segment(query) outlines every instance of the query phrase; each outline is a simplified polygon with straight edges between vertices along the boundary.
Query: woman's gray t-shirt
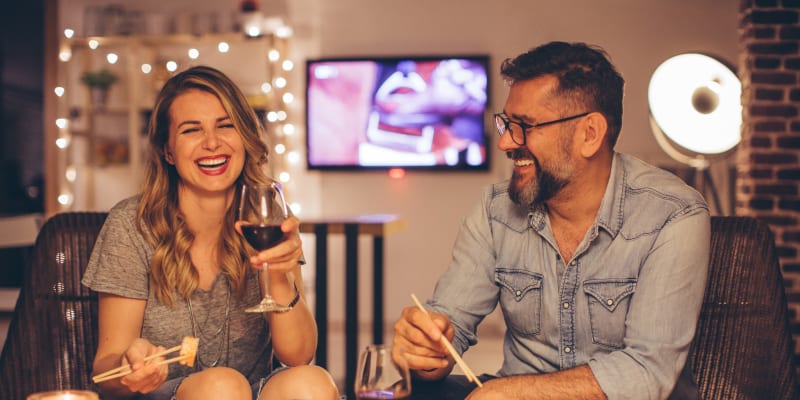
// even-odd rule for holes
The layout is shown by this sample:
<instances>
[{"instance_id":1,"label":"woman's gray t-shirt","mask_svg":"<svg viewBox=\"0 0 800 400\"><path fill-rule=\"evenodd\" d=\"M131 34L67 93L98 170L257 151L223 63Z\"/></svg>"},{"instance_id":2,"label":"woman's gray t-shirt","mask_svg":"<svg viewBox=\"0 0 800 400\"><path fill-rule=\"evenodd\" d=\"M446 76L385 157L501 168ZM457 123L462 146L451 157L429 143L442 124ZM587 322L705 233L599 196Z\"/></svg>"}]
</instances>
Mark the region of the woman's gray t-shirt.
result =
<instances>
[{"instance_id":1,"label":"woman's gray t-shirt","mask_svg":"<svg viewBox=\"0 0 800 400\"><path fill-rule=\"evenodd\" d=\"M131 298L147 300L141 336L154 344L169 348L180 344L185 336L196 336L200 338L194 369L175 363L169 364L169 380L209 366L218 359L218 365L231 367L239 371L253 384L271 372L271 353L268 324L261 314L244 312L245 308L258 303L261 296L257 276L251 268L247 270L246 294L241 300L229 290L227 278L218 273L209 291L198 289L191 295L191 307L194 318L194 328L190 316L188 303L177 295L174 305L168 306L158 301L149 289L149 268L154 249L136 229L135 222L139 197L135 196L122 201L113 207L97 239L88 265L82 280L83 284L95 291ZM229 326L225 325L227 308L229 316Z\"/></svg>"}]
</instances>

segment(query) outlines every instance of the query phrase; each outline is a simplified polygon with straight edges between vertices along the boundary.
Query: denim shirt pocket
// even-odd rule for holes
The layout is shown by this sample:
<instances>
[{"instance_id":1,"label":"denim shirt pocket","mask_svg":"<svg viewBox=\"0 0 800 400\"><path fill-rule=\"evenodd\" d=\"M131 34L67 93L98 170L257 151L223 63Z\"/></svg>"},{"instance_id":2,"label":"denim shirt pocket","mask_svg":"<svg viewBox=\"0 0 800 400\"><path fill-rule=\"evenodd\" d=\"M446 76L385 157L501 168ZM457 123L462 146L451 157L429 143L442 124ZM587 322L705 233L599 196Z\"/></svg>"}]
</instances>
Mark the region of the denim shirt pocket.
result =
<instances>
[{"instance_id":1,"label":"denim shirt pocket","mask_svg":"<svg viewBox=\"0 0 800 400\"><path fill-rule=\"evenodd\" d=\"M626 320L629 303L636 286L636 279L632 278L622 279L592 280L583 282L584 292L587 298L593 343L615 349L620 349L624 347L624 339L626 331Z\"/></svg>"},{"instance_id":2,"label":"denim shirt pocket","mask_svg":"<svg viewBox=\"0 0 800 400\"><path fill-rule=\"evenodd\" d=\"M495 282L500 288L500 303L506 324L513 330L524 335L537 335L541 329L540 322L542 290L542 284L543 278L541 274L533 273L529 271L517 269L497 268L495 272Z\"/></svg>"}]
</instances>

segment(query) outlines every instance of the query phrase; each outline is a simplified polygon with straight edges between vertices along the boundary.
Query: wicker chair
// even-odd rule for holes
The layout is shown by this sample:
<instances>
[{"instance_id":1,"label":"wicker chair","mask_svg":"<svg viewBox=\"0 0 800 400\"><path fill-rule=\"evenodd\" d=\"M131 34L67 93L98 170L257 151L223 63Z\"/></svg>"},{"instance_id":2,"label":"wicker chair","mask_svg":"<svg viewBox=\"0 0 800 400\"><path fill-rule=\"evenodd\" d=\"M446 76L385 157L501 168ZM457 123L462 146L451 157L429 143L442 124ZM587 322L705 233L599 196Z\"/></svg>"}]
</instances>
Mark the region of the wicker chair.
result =
<instances>
[{"instance_id":1,"label":"wicker chair","mask_svg":"<svg viewBox=\"0 0 800 400\"><path fill-rule=\"evenodd\" d=\"M25 270L21 290L0 359L0 399L23 399L29 394L40 391L62 389L90 389L92 364L97 342L97 295L81 285L80 280L99 231L106 217L105 213L72 213L57 214L46 222L37 236L32 265Z\"/></svg>"},{"instance_id":2,"label":"wicker chair","mask_svg":"<svg viewBox=\"0 0 800 400\"><path fill-rule=\"evenodd\" d=\"M690 350L689 359L703 399L799 399L793 359L793 343L789 326L787 303L773 236L767 225L753 218L743 217L711 217L711 251L709 279L695 339Z\"/></svg>"}]
</instances>

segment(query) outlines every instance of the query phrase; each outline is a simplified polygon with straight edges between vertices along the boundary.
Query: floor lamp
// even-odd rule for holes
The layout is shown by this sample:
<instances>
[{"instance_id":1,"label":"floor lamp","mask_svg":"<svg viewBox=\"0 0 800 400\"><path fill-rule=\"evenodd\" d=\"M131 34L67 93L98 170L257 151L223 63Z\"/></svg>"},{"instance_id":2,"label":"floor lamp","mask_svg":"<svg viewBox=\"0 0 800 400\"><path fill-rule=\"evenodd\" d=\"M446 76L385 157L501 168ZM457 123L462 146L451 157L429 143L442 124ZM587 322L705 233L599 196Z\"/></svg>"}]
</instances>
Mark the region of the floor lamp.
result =
<instances>
[{"instance_id":1,"label":"floor lamp","mask_svg":"<svg viewBox=\"0 0 800 400\"><path fill-rule=\"evenodd\" d=\"M710 196L710 204L721 214L720 198L709 169L713 161L723 158L731 153L741 140L742 109L741 102L741 83L731 67L719 59L708 55L696 53L687 53L671 57L658 66L652 75L648 90L648 100L651 126L657 142L669 156L693 169L695 173L695 188L705 196Z\"/></svg>"}]
</instances>

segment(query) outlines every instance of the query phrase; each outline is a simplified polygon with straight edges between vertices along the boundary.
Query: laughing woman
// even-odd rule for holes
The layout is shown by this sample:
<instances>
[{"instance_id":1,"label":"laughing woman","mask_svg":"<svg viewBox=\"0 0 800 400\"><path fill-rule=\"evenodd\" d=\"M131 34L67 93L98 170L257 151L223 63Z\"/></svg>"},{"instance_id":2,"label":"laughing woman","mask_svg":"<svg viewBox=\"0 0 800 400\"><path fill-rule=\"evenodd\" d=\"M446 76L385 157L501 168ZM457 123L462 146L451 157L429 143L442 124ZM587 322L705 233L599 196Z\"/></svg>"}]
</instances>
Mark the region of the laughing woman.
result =
<instances>
[{"instance_id":1,"label":"laughing woman","mask_svg":"<svg viewBox=\"0 0 800 400\"><path fill-rule=\"evenodd\" d=\"M240 185L268 182L263 169L268 149L260 138L262 129L254 112L233 82L218 70L203 66L191 68L169 79L157 97L148 132L150 152L142 194L119 202L111 211L97 241L82 283L99 293L99 343L93 367L97 373L127 364L133 373L97 385L104 398L137 399L337 399L339 393L329 374L323 368L307 365L313 357L317 342L316 324L304 298L300 268L303 262L298 220L292 217L281 225L287 240L249 258L247 245L234 227ZM200 338L194 368L178 364L156 365L164 356L145 361L144 358L181 342L186 335ZM286 313L245 314L245 308L260 301L263 291L253 267L268 263L269 290L277 302L294 306ZM273 356L283 364L273 369Z\"/></svg>"}]
</instances>

